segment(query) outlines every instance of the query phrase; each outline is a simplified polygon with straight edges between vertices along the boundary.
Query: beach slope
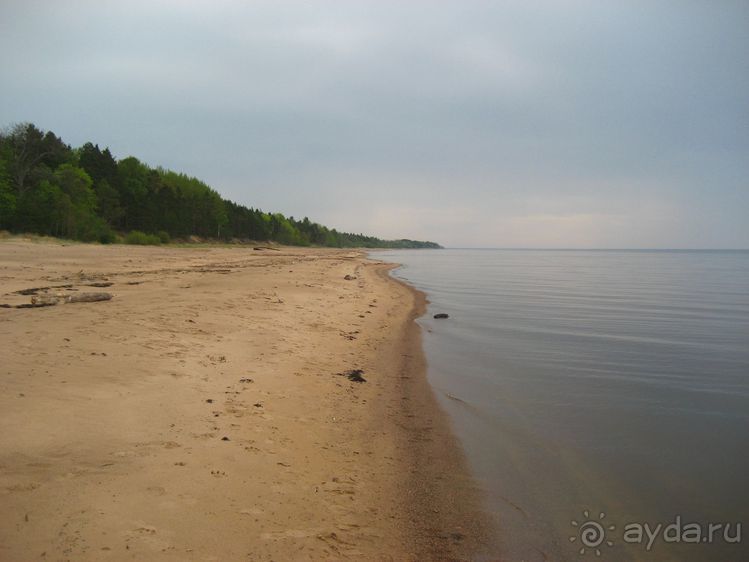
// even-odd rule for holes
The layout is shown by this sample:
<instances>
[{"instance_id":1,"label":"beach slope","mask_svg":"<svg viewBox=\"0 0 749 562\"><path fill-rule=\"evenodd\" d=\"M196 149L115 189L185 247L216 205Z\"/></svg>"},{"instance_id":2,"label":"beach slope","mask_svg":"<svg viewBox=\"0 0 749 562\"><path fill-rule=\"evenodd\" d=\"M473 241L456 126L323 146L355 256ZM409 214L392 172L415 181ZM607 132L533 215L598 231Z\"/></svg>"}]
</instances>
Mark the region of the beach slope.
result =
<instances>
[{"instance_id":1,"label":"beach slope","mask_svg":"<svg viewBox=\"0 0 749 562\"><path fill-rule=\"evenodd\" d=\"M0 242L1 303L13 307L0 309L0 560L317 560L337 559L388 560L469 559L482 547L487 526L479 509L479 500L459 448L426 380L418 328L413 320L423 309L423 295L388 277L390 265L366 259L363 252L342 250L101 246L8 240ZM114 295L111 301L15 309L36 294L67 295L105 291Z\"/></svg>"}]
</instances>

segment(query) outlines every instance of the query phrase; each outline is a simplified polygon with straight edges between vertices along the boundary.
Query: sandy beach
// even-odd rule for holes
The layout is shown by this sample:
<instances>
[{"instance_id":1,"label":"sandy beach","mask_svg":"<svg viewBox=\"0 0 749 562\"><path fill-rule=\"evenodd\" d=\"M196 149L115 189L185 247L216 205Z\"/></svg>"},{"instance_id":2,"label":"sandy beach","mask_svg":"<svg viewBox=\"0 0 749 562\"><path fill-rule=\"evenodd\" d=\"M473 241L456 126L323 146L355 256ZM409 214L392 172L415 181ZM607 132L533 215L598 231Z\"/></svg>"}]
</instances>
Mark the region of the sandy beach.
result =
<instances>
[{"instance_id":1,"label":"sandy beach","mask_svg":"<svg viewBox=\"0 0 749 562\"><path fill-rule=\"evenodd\" d=\"M235 247L147 247L44 243L13 239L0 242L0 304L16 305L30 302L29 288L50 287L36 292L67 295L106 290L114 296L106 302L60 304L42 308L0 308L0 560L472 560L486 545L486 521L460 449L426 379L419 330L413 319L423 311L424 296L388 276L390 265L366 259L364 252L345 250ZM357 369L364 383L346 377Z\"/></svg>"}]
</instances>

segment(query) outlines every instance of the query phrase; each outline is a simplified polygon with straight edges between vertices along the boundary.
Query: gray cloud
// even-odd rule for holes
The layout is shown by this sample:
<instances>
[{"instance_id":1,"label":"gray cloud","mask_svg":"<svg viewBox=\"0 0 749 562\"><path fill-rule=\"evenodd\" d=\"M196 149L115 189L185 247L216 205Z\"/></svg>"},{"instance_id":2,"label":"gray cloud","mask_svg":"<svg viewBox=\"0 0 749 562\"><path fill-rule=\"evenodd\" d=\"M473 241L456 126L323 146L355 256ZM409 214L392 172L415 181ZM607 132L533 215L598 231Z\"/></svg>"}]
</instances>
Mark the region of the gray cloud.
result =
<instances>
[{"instance_id":1,"label":"gray cloud","mask_svg":"<svg viewBox=\"0 0 749 562\"><path fill-rule=\"evenodd\" d=\"M225 195L246 204L313 219L336 227L391 237L431 238L453 246L749 247L749 158L748 10L744 2L552 2L232 2L172 2L101 3L7 2L0 28L0 60L4 78L0 96L0 123L30 120L77 145L89 140L110 146L117 156L132 155L203 178Z\"/></svg>"}]
</instances>

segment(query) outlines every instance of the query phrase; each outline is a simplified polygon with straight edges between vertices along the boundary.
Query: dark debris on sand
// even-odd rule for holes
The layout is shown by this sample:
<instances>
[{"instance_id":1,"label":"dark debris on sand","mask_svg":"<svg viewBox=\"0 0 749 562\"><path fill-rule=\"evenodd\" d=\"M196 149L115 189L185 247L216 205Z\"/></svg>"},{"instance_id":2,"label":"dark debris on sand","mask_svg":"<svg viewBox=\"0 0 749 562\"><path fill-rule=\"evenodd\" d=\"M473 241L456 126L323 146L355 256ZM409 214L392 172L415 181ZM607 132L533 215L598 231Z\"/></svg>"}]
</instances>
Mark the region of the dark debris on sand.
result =
<instances>
[{"instance_id":1,"label":"dark debris on sand","mask_svg":"<svg viewBox=\"0 0 749 562\"><path fill-rule=\"evenodd\" d=\"M367 381L363 376L363 370L359 369L353 369L342 373L337 373L341 376L347 377L350 381L355 382L362 383Z\"/></svg>"}]
</instances>

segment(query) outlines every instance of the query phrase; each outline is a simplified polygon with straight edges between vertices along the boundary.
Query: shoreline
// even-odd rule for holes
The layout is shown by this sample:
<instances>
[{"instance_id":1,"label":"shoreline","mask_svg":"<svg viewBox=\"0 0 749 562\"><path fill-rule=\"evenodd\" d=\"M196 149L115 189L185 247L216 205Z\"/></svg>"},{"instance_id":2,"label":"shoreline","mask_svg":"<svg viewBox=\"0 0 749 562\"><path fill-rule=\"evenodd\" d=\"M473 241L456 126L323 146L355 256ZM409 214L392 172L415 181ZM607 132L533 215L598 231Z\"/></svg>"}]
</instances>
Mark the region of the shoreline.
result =
<instances>
[{"instance_id":1,"label":"shoreline","mask_svg":"<svg viewBox=\"0 0 749 562\"><path fill-rule=\"evenodd\" d=\"M477 486L460 443L452 428L449 416L438 403L434 390L427 378L427 362L422 343L421 326L415 321L426 312L428 302L426 293L389 274L400 265L384 261L385 267L375 270L380 277L411 294L413 304L402 327L402 334L397 340L399 346L390 352L399 355L397 377L402 405L396 433L400 446L406 453L403 470L409 476L401 483L408 501L403 508L412 524L410 530L418 560L494 560L497 549L494 523L484 510L482 493Z\"/></svg>"},{"instance_id":2,"label":"shoreline","mask_svg":"<svg viewBox=\"0 0 749 562\"><path fill-rule=\"evenodd\" d=\"M28 302L17 290L72 285L60 291L107 290L115 295L110 302L68 304L36 309L0 309L0 340L6 353L0 388L0 444L0 559L43 557L49 560L224 560L319 559L468 560L486 547L489 527L460 446L428 383L419 327L414 320L424 311L425 295L387 274L395 265L369 260L363 251L283 248L278 252L255 252L242 248L109 247L0 241L1 305ZM362 368L365 383L351 382L340 374ZM87 289L91 284L112 283L107 289Z\"/></svg>"}]
</instances>

